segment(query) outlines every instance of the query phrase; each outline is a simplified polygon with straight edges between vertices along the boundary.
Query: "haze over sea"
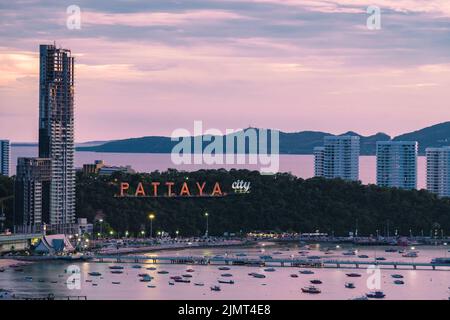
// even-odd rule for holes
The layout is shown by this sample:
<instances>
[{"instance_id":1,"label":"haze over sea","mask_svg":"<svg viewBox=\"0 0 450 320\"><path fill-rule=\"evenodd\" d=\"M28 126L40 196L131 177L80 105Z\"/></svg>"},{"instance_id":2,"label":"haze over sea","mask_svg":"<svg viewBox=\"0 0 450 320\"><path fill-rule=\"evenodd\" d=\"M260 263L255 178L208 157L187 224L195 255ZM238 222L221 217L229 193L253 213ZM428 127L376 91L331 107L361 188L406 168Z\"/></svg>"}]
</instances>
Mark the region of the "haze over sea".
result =
<instances>
[{"instance_id":1,"label":"haze over sea","mask_svg":"<svg viewBox=\"0 0 450 320\"><path fill-rule=\"evenodd\" d=\"M129 165L138 172L151 172L157 170L164 171L171 167L178 170L195 171L201 169L215 169L222 168L229 169L233 168L255 170L260 170L259 165L173 165L170 154L129 153L115 153L85 152L77 151L75 154L75 167L80 168L85 164L92 163L96 160L104 160L107 165L123 166ZM314 176L314 155L280 155L280 172L290 172L298 177L306 179ZM360 180L365 184L372 184L376 183L376 156L360 156ZM38 148L34 146L13 146L11 149L11 171L14 175L16 171L17 157L32 157L38 155ZM426 158L422 156L418 157L418 189L426 188Z\"/></svg>"}]
</instances>

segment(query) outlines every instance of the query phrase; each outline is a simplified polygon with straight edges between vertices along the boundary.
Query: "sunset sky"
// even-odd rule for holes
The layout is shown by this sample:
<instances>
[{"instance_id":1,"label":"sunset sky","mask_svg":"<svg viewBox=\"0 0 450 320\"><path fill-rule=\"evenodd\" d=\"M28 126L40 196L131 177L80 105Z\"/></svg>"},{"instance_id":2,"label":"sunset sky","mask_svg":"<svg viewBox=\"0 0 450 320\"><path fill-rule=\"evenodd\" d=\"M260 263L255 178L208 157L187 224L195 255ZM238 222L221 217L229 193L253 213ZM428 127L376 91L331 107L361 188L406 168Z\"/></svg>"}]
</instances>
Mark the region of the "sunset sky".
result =
<instances>
[{"instance_id":1,"label":"sunset sky","mask_svg":"<svg viewBox=\"0 0 450 320\"><path fill-rule=\"evenodd\" d=\"M350 130L367 135L382 131L394 135L450 120L450 0L151 0L145 1L131 0L41 1L0 1L0 138L15 141L38 141L38 44L55 42L60 46L71 49L76 61L76 141L126 138L153 135L169 135L177 128L193 129L193 120L203 120L206 128L233 129L250 126L279 129L285 131L319 130L338 134ZM368 5L378 5L381 9L382 30L369 30L366 26ZM81 9L81 30L69 30L66 26L68 5L78 5Z\"/></svg>"}]
</instances>

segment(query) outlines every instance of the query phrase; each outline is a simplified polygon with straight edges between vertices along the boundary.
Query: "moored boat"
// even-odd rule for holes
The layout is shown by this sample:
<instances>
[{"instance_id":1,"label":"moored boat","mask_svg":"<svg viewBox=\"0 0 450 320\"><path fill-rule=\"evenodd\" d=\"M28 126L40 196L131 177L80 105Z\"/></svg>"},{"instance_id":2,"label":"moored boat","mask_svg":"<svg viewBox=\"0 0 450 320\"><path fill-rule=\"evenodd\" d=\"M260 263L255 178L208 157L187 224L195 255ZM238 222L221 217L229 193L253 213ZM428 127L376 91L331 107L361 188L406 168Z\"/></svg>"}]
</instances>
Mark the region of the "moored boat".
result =
<instances>
[{"instance_id":1,"label":"moored boat","mask_svg":"<svg viewBox=\"0 0 450 320\"><path fill-rule=\"evenodd\" d=\"M321 290L320 290L314 286L309 286L305 287L301 288L301 289L303 293L316 294L320 294L321 292Z\"/></svg>"},{"instance_id":2,"label":"moored boat","mask_svg":"<svg viewBox=\"0 0 450 320\"><path fill-rule=\"evenodd\" d=\"M301 274L314 274L314 272L310 270L302 270L298 272Z\"/></svg>"},{"instance_id":3,"label":"moored boat","mask_svg":"<svg viewBox=\"0 0 450 320\"><path fill-rule=\"evenodd\" d=\"M322 281L317 279L312 279L314 280L310 280L310 283L315 284L322 284Z\"/></svg>"},{"instance_id":4,"label":"moored boat","mask_svg":"<svg viewBox=\"0 0 450 320\"><path fill-rule=\"evenodd\" d=\"M345 288L354 289L355 287L356 286L352 283L345 283Z\"/></svg>"},{"instance_id":5,"label":"moored boat","mask_svg":"<svg viewBox=\"0 0 450 320\"><path fill-rule=\"evenodd\" d=\"M89 272L88 275L93 276L100 276L103 275L99 272Z\"/></svg>"},{"instance_id":6,"label":"moored boat","mask_svg":"<svg viewBox=\"0 0 450 320\"><path fill-rule=\"evenodd\" d=\"M347 273L346 276L351 277L361 277L361 274L357 273Z\"/></svg>"},{"instance_id":7,"label":"moored boat","mask_svg":"<svg viewBox=\"0 0 450 320\"><path fill-rule=\"evenodd\" d=\"M220 286L212 286L210 287L211 291L221 291L221 290Z\"/></svg>"},{"instance_id":8,"label":"moored boat","mask_svg":"<svg viewBox=\"0 0 450 320\"><path fill-rule=\"evenodd\" d=\"M385 297L386 296L383 291L372 291L374 292L370 292L366 294L366 297L370 298L381 299Z\"/></svg>"},{"instance_id":9,"label":"moored boat","mask_svg":"<svg viewBox=\"0 0 450 320\"><path fill-rule=\"evenodd\" d=\"M232 280L222 280L220 279L219 278L218 283L229 284L234 284L234 281Z\"/></svg>"}]
</instances>

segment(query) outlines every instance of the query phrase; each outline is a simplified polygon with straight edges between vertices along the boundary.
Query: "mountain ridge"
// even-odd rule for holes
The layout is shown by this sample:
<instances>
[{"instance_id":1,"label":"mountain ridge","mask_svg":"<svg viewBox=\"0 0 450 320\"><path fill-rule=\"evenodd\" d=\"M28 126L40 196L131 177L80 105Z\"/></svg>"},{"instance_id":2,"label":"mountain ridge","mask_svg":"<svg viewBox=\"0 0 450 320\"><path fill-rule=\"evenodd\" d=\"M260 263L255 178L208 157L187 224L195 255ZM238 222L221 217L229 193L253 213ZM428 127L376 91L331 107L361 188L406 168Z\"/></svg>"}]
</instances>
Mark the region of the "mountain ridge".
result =
<instances>
[{"instance_id":1,"label":"mountain ridge","mask_svg":"<svg viewBox=\"0 0 450 320\"><path fill-rule=\"evenodd\" d=\"M361 155L375 155L376 151L376 142L393 140L398 141L403 140L419 142L419 153L424 154L426 147L438 147L446 145L450 145L450 121L448 121L394 137L393 138L386 133L380 132L373 135L365 136L359 134L353 131L348 131L337 136L348 135L359 136L361 140ZM77 147L77 151L106 152L129 153L170 153L178 141L171 141L171 137L159 136L143 136L145 137L132 138L110 141L100 145ZM314 147L323 145L323 138L334 134L320 131L308 131L288 132L278 131L280 140L280 154L312 154ZM254 128L258 133L263 129ZM205 142L204 146L210 143ZM227 136L221 136L223 139ZM251 128L246 128L245 131Z\"/></svg>"}]
</instances>

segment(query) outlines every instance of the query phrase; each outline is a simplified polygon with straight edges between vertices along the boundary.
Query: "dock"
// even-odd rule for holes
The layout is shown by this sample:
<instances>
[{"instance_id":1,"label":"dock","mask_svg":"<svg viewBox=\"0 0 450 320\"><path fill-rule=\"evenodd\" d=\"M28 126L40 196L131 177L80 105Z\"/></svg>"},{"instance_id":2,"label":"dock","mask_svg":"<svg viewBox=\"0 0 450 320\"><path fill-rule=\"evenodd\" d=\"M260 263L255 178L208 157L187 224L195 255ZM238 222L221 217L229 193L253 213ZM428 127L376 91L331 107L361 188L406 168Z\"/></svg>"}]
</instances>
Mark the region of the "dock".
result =
<instances>
[{"instance_id":1,"label":"dock","mask_svg":"<svg viewBox=\"0 0 450 320\"><path fill-rule=\"evenodd\" d=\"M366 260L368 261L352 260L307 259L301 258L274 258L270 259L256 258L228 257L214 257L192 256L156 256L134 255L94 255L91 260L95 262L113 262L122 263L129 262L138 264L142 263L151 264L183 264L194 265L241 266L249 266L264 267L268 266L275 267L320 268L366 268L370 266L374 266L386 269L411 269L416 270L420 269L431 270L441 270L450 271L450 264L440 263L413 262L399 261L382 261Z\"/></svg>"}]
</instances>

